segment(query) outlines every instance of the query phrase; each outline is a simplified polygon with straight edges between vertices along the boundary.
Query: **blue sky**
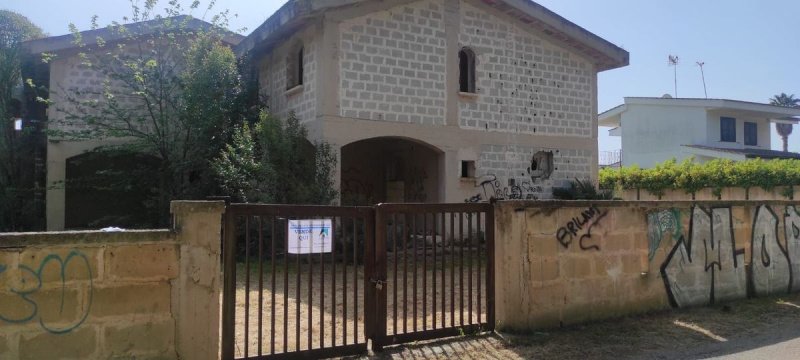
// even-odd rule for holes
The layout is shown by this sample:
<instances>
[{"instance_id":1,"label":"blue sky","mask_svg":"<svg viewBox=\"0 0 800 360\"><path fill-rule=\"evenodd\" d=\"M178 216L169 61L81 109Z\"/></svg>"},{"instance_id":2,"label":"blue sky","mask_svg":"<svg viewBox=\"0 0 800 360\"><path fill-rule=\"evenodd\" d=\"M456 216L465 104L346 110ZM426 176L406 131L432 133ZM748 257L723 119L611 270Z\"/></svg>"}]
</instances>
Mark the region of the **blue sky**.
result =
<instances>
[{"instance_id":1,"label":"blue sky","mask_svg":"<svg viewBox=\"0 0 800 360\"><path fill-rule=\"evenodd\" d=\"M800 31L800 0L671 0L538 0L540 4L594 33L622 47L631 53L631 66L601 73L599 77L599 110L603 111L622 103L624 96L660 96L666 93L673 94L673 70L666 59L670 54L679 56L681 61L678 67L678 96L683 97L703 97L703 86L697 61L705 62L704 70L709 97L764 102L777 93L784 92L800 97ZM52 35L65 34L71 21L81 29L88 29L91 15L97 14L101 26L130 14L130 2L126 0L84 0L80 1L50 0L0 0L0 7L21 13ZM251 32L283 4L284 0L217 0L217 10L227 9L238 16L231 19L231 29L246 27ZM605 129L600 128L600 151L619 149L619 138L608 137ZM790 138L790 151L800 151L800 127ZM773 149L780 149L780 138L773 133ZM192 14L201 17L203 12Z\"/></svg>"}]
</instances>

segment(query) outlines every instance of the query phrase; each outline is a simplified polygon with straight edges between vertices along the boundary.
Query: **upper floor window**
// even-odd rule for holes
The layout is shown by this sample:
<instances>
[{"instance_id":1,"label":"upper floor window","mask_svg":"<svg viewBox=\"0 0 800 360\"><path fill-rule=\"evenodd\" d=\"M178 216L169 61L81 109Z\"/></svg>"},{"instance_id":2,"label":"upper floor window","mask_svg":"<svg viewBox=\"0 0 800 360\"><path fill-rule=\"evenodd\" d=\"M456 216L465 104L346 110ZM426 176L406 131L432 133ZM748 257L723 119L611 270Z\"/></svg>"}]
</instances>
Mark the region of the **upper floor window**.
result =
<instances>
[{"instance_id":1,"label":"upper floor window","mask_svg":"<svg viewBox=\"0 0 800 360\"><path fill-rule=\"evenodd\" d=\"M757 124L752 122L744 122L744 145L757 146L758 139L757 132Z\"/></svg>"},{"instance_id":2,"label":"upper floor window","mask_svg":"<svg viewBox=\"0 0 800 360\"><path fill-rule=\"evenodd\" d=\"M736 142L736 119L728 117L720 117L720 141L725 142Z\"/></svg>"},{"instance_id":3,"label":"upper floor window","mask_svg":"<svg viewBox=\"0 0 800 360\"><path fill-rule=\"evenodd\" d=\"M287 90L303 84L304 70L304 48L301 43L292 48L287 59Z\"/></svg>"},{"instance_id":4,"label":"upper floor window","mask_svg":"<svg viewBox=\"0 0 800 360\"><path fill-rule=\"evenodd\" d=\"M460 72L459 83L459 91L465 93L476 93L475 78L475 71L476 65L474 52L470 49L465 47L459 51L459 68Z\"/></svg>"}]
</instances>

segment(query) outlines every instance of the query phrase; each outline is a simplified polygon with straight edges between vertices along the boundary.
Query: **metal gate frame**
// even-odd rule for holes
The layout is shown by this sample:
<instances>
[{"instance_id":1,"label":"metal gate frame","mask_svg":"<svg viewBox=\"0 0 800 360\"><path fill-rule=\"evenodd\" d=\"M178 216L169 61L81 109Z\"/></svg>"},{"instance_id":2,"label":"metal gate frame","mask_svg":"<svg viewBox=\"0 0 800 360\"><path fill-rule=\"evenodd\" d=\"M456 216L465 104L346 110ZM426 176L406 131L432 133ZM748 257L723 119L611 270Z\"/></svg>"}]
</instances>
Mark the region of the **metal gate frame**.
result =
<instances>
[{"instance_id":1,"label":"metal gate frame","mask_svg":"<svg viewBox=\"0 0 800 360\"><path fill-rule=\"evenodd\" d=\"M364 276L363 283L364 301L363 305L365 338L364 342L283 353L245 357L247 359L313 359L337 356L358 355L367 353L367 339L371 341L371 348L375 351L381 351L384 346L453 336L482 331L493 331L495 322L494 301L494 205L489 203L423 204L379 204L373 207L315 206L251 204L228 204L224 215L223 238L223 265L222 336L221 351L222 359L234 359L235 354L236 288L236 222L238 217L248 216L291 217L345 217L364 220ZM418 214L438 213L484 214L486 253L485 293L486 297L486 321L467 325L463 324L387 336L388 295L387 278L387 224L388 216L395 213ZM463 317L463 293L460 310ZM259 321L259 330L264 325Z\"/></svg>"},{"instance_id":2,"label":"metal gate frame","mask_svg":"<svg viewBox=\"0 0 800 360\"><path fill-rule=\"evenodd\" d=\"M390 214L402 213L411 214L436 214L455 213L464 214L481 213L485 214L486 264L485 284L486 304L486 321L468 325L460 324L447 327L428 329L397 335L387 335L388 303L388 286L371 286L368 291L375 293L369 297L375 300L375 313L371 337L372 342L371 347L374 351L381 351L384 346L455 336L473 333L495 331L494 292L494 205L489 203L424 204L401 204L377 204L376 209L376 224L374 273L372 283L388 284L387 237L387 221ZM463 316L463 298L459 310ZM481 279L477 279L479 285Z\"/></svg>"}]
</instances>

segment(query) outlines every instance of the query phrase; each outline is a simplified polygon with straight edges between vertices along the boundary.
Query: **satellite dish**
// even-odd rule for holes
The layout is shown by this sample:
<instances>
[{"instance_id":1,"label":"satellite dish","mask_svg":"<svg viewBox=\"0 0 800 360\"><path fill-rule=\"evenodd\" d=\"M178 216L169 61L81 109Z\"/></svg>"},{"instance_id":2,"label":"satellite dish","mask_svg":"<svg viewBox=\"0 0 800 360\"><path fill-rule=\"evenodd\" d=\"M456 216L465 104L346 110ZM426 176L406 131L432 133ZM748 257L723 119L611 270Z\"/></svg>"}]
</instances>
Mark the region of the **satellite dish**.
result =
<instances>
[{"instance_id":1,"label":"satellite dish","mask_svg":"<svg viewBox=\"0 0 800 360\"><path fill-rule=\"evenodd\" d=\"M664 99L672 99L673 97L669 94L665 94L661 97Z\"/></svg>"}]
</instances>

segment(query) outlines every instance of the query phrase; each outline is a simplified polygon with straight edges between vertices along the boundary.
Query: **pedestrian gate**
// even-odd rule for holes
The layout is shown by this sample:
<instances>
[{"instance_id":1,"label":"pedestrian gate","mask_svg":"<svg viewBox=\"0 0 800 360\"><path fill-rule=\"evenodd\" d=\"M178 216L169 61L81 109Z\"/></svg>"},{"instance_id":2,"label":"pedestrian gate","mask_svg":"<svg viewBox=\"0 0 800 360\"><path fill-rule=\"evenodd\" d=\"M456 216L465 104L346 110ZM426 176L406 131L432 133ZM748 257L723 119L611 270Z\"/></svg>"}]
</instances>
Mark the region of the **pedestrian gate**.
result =
<instances>
[{"instance_id":1,"label":"pedestrian gate","mask_svg":"<svg viewBox=\"0 0 800 360\"><path fill-rule=\"evenodd\" d=\"M231 204L227 206L224 221L223 264L224 272L222 346L223 359L246 359L320 358L367 353L368 340L376 352L387 345L494 330L494 234L493 207L489 204L466 204L381 204L374 207L351 207Z\"/></svg>"}]
</instances>

